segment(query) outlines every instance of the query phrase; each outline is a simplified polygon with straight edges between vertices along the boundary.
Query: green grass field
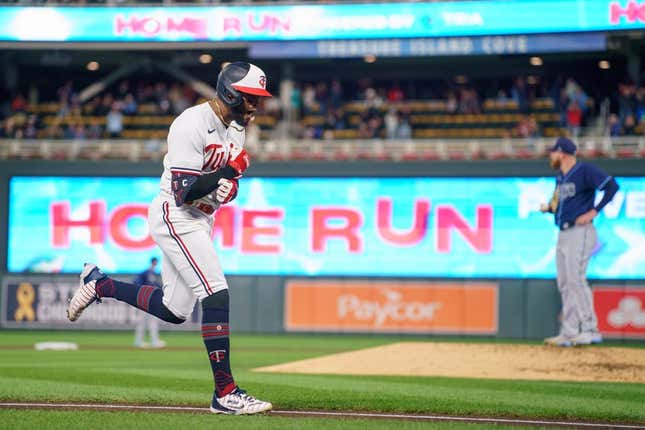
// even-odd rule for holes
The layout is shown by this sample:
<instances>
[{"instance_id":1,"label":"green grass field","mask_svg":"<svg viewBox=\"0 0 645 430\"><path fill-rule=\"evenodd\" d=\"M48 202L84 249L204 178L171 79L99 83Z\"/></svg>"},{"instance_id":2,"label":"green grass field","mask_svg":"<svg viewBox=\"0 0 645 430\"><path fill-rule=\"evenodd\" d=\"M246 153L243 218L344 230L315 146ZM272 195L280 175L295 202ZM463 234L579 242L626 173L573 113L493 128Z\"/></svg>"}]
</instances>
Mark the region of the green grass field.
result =
<instances>
[{"instance_id":1,"label":"green grass field","mask_svg":"<svg viewBox=\"0 0 645 430\"><path fill-rule=\"evenodd\" d=\"M233 369L236 381L253 395L273 402L274 408L282 410L303 410L376 411L385 412L533 418L645 424L645 384L493 380L423 377L384 377L268 374L251 372L257 367L380 345L402 339L393 337L310 335L234 335L232 339ZM199 333L164 333L169 350L138 350L131 348L132 334L108 332L50 332L0 331L0 401L78 402L188 406L207 407L212 393L210 369ZM234 428L282 429L337 428L461 428L473 424L381 421L352 419L310 418L294 418L279 416L244 417L225 417L200 414L170 413L24 410L0 409L0 428L177 428L190 425L200 429L214 423L235 422ZM34 351L33 344L41 341L69 341L79 343L79 351Z\"/></svg>"}]
</instances>

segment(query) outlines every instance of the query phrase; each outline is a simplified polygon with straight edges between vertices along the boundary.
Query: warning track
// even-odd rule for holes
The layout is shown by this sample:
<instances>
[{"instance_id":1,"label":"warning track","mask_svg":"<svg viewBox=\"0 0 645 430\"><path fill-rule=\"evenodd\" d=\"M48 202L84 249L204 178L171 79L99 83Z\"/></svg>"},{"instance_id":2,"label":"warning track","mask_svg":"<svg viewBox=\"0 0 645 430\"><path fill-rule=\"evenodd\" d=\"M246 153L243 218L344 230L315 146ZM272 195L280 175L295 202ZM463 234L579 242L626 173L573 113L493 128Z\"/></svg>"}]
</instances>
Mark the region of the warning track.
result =
<instances>
[{"instance_id":1,"label":"warning track","mask_svg":"<svg viewBox=\"0 0 645 430\"><path fill-rule=\"evenodd\" d=\"M309 417L346 419L350 418L361 419L403 420L408 421L484 423L551 427L561 427L583 429L645 429L645 426L639 425L608 423L598 423L574 421L559 421L513 418L475 417L438 415L404 414L369 412L296 410L274 410L266 415L296 417ZM20 402L0 402L0 408L7 409L51 409L68 410L148 412L167 413L210 413L208 408L200 407L109 404L55 403Z\"/></svg>"}]
</instances>

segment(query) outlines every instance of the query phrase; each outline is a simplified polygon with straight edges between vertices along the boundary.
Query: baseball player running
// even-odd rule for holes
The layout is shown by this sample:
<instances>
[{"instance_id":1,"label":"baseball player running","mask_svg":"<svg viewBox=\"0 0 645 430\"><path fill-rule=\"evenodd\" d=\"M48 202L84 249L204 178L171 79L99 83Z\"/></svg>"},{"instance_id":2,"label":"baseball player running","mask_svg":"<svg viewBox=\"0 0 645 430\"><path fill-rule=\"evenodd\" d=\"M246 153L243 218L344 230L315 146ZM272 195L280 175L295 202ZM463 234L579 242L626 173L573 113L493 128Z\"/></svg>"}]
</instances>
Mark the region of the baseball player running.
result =
<instances>
[{"instance_id":1,"label":"baseball player running","mask_svg":"<svg viewBox=\"0 0 645 430\"><path fill-rule=\"evenodd\" d=\"M560 137L550 151L550 166L559 172L556 178L556 188L550 203L541 205L541 211L554 213L555 223L560 229L557 242L556 252L557 284L562 299L562 315L560 333L556 336L545 339L546 344L565 347L601 343L602 338L598 330L597 319L594 309L592 293L586 279L586 269L597 239L597 235L593 220L606 204L611 201L619 187L615 180L590 163L576 160L576 145L568 138ZM596 190L605 191L602 199L594 206Z\"/></svg>"},{"instance_id":2,"label":"baseball player running","mask_svg":"<svg viewBox=\"0 0 645 430\"><path fill-rule=\"evenodd\" d=\"M229 297L228 286L211 239L213 215L221 205L231 202L237 196L238 180L249 166L248 155L243 148L246 125L253 120L259 97L270 97L264 72L253 64L237 62L224 66L217 79L216 98L186 110L172 122L168 136L168 151L163 161L164 169L160 184L160 192L150 205L148 217L150 233L163 252L162 273L163 289L148 285L139 286L114 280L103 273L93 264L86 263L80 277L80 286L70 301L67 311L69 320L76 321L86 307L94 302L109 297L128 303L165 321L177 324L183 323L191 314L196 298L202 303L202 335L212 369L215 389L210 409L213 413L238 415L259 413L272 409L271 403L256 399L237 386L231 373L229 339Z\"/></svg>"}]
</instances>

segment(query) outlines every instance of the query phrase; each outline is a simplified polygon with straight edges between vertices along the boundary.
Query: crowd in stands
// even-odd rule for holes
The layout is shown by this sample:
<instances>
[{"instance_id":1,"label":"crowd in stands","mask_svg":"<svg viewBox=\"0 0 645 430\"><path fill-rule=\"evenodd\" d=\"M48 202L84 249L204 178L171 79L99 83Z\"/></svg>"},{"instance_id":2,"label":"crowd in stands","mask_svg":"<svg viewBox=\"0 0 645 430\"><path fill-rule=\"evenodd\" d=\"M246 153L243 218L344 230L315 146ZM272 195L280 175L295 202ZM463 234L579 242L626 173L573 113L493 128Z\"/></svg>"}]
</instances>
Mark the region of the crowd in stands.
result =
<instances>
[{"instance_id":1,"label":"crowd in stands","mask_svg":"<svg viewBox=\"0 0 645 430\"><path fill-rule=\"evenodd\" d=\"M609 136L620 136L640 134L641 136L645 131L645 86L637 86L632 82L626 82L618 85L617 98L618 111L610 115L607 127Z\"/></svg>"},{"instance_id":2,"label":"crowd in stands","mask_svg":"<svg viewBox=\"0 0 645 430\"><path fill-rule=\"evenodd\" d=\"M519 76L503 85L497 82L474 83L463 77L449 84L380 82L367 78L349 84L336 80L297 83L292 92L290 105L287 113L278 97L264 100L251 135L263 133L266 138L282 119L293 121L296 137L322 140L344 138L404 140L414 138L459 137L503 137L526 138L550 137L564 133L577 137L597 113L596 103L574 79L559 79L549 82L531 77ZM124 80L83 102L78 89L69 81L56 90L56 102L37 103L21 93L7 99L11 101L0 107L0 137L29 139L42 138L86 139L107 138L164 138L171 120L188 107L200 101L202 97L189 86L175 82L150 82L143 80ZM627 82L618 86L616 111L608 117L607 134L613 136L643 135L645 120L645 88Z\"/></svg>"}]
</instances>

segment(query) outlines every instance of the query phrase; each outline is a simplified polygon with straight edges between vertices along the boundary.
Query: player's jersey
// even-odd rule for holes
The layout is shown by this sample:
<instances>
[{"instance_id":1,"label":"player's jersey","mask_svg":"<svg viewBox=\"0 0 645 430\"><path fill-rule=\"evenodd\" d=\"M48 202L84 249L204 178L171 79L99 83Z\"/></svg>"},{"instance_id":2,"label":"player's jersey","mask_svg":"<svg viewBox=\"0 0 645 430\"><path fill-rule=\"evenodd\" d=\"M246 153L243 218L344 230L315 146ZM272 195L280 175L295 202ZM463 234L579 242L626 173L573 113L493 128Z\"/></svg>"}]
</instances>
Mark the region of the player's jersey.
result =
<instances>
[{"instance_id":1,"label":"player's jersey","mask_svg":"<svg viewBox=\"0 0 645 430\"><path fill-rule=\"evenodd\" d=\"M577 161L576 163L566 175L559 173L556 179L557 208L555 212L555 223L561 229L566 229L574 225L577 217L594 208L595 190L603 190L605 186L612 178L603 172L593 164Z\"/></svg>"},{"instance_id":2,"label":"player's jersey","mask_svg":"<svg viewBox=\"0 0 645 430\"><path fill-rule=\"evenodd\" d=\"M230 149L234 146L243 147L245 136L245 129L234 121L227 128L211 108L208 102L206 102L187 109L175 119L171 125L167 139L168 151L163 160L164 171L161 177L160 186L162 194L166 194L169 199L173 198L172 185L172 173L177 173L197 176L207 173L211 173L225 166L229 159ZM208 205L215 211L220 205L210 194L199 199L198 203Z\"/></svg>"}]
</instances>

